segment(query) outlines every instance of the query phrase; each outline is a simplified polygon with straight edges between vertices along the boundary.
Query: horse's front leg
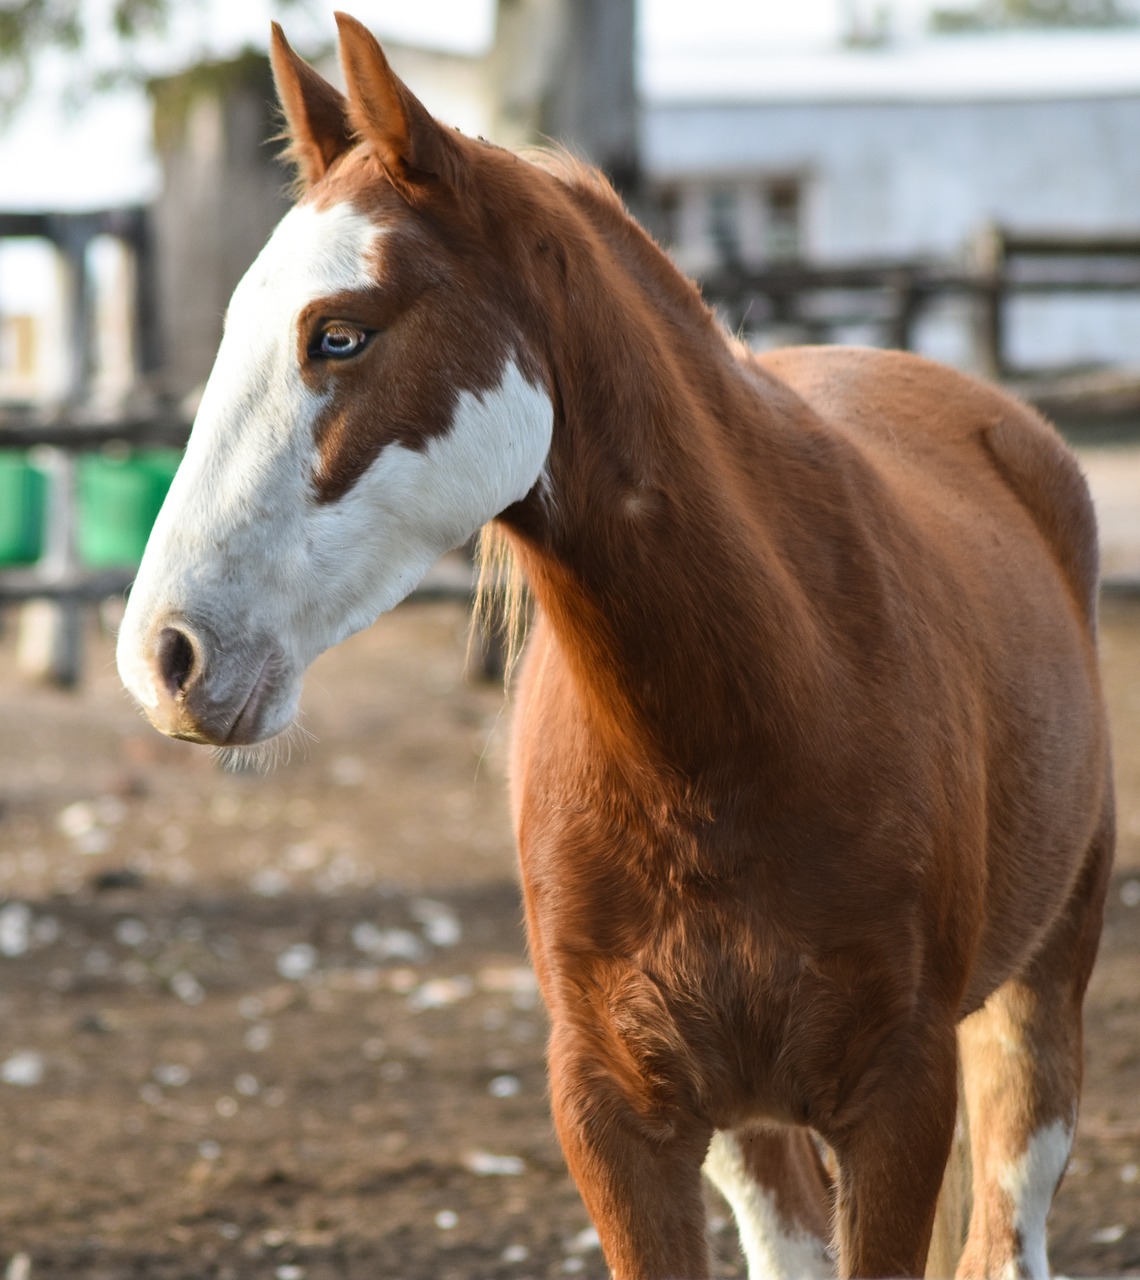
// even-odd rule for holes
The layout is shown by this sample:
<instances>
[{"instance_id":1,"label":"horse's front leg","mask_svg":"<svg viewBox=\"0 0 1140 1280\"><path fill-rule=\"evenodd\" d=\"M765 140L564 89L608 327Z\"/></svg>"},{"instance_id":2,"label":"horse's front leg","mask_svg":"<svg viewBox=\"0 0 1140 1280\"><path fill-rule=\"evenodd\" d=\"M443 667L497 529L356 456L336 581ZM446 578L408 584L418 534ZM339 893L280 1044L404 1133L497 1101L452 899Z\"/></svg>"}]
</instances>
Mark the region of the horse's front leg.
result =
<instances>
[{"instance_id":1,"label":"horse's front leg","mask_svg":"<svg viewBox=\"0 0 1140 1280\"><path fill-rule=\"evenodd\" d=\"M711 1137L712 1128L676 1104L662 1105L649 1084L637 1078L628 1058L621 1062L610 1045L556 1020L549 1049L553 1115L567 1163L595 1225L614 1280L706 1280L710 1273L700 1172Z\"/></svg>"},{"instance_id":2,"label":"horse's front leg","mask_svg":"<svg viewBox=\"0 0 1140 1280\"><path fill-rule=\"evenodd\" d=\"M837 1131L824 1134L837 1156L837 1220L840 1276L849 1277L916 1277L924 1274L940 1188L953 1140L957 1108L957 1049L954 1028L952 1022L902 1046L895 1046L889 1072L876 1071L875 1085L860 1089L848 1110L852 1113Z\"/></svg>"}]
</instances>

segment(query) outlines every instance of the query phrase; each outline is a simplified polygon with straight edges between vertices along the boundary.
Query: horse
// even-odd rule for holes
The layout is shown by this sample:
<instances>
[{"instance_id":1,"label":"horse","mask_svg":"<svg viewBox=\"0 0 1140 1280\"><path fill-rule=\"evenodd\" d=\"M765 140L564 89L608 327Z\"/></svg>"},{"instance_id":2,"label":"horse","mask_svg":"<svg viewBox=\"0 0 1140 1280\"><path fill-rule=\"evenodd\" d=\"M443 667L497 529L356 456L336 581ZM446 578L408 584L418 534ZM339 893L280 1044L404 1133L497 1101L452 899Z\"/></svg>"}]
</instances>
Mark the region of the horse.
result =
<instances>
[{"instance_id":1,"label":"horse","mask_svg":"<svg viewBox=\"0 0 1140 1280\"><path fill-rule=\"evenodd\" d=\"M146 549L117 640L120 675L158 730L197 742L231 745L265 741L291 724L307 664L406 596L437 556L487 525L521 567L537 610L516 683L510 780L529 945L548 1011L551 1107L564 1154L618 1280L698 1280L709 1275L701 1168L733 1207L752 1276L921 1276L938 1211L959 1150L974 1189L957 1275L1046 1278L1046 1215L1069 1156L1082 1073L1081 1003L1098 943L1114 834L1109 749L1096 655L1097 553L1094 513L1077 463L1051 427L1007 393L909 353L818 347L756 355L732 338L598 173L562 154L519 155L442 127L396 75L364 26L337 14L346 94L329 85L273 29L271 58L301 192L237 288L185 456Z\"/></svg>"}]
</instances>

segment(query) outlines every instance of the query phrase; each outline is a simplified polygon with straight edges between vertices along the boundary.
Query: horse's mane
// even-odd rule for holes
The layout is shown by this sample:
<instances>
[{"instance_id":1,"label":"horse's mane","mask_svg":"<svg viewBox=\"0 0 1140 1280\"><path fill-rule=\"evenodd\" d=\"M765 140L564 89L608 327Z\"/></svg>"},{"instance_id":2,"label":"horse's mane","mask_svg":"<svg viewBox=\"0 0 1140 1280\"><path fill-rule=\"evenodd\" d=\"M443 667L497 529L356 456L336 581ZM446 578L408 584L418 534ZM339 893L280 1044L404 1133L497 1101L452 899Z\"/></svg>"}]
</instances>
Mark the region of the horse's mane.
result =
<instances>
[{"instance_id":1,"label":"horse's mane","mask_svg":"<svg viewBox=\"0 0 1140 1280\"><path fill-rule=\"evenodd\" d=\"M527 148L517 154L526 161L557 180L565 189L577 211L603 240L614 257L647 294L655 312L669 315L674 321L716 331L730 347L734 341L705 302L697 285L680 270L653 236L630 212L620 195L601 170L557 146Z\"/></svg>"},{"instance_id":2,"label":"horse's mane","mask_svg":"<svg viewBox=\"0 0 1140 1280\"><path fill-rule=\"evenodd\" d=\"M551 143L542 145L532 145L520 149L515 153L523 160L558 180L573 192L592 197L626 219L631 220L619 194L601 170L578 157L561 145Z\"/></svg>"}]
</instances>

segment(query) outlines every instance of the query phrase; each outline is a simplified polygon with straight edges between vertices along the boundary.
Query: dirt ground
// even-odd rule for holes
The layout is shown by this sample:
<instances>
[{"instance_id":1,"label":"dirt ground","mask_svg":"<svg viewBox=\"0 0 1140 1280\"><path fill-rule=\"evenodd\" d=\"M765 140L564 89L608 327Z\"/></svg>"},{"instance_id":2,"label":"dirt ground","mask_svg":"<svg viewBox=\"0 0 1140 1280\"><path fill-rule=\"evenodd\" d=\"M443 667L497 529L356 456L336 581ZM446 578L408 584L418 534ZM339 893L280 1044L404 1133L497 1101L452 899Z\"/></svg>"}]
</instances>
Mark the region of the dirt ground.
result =
<instances>
[{"instance_id":1,"label":"dirt ground","mask_svg":"<svg viewBox=\"0 0 1140 1280\"><path fill-rule=\"evenodd\" d=\"M469 1280L604 1275L600 1251L552 1136L544 1085L544 1018L524 952L503 781L506 713L500 691L462 680L465 619L457 606L407 605L319 661L306 685L307 740L267 775L221 773L205 750L164 740L141 722L117 683L108 636L92 628L87 682L78 696L31 686L13 675L13 630L0 639L0 1202L0 1263L11 1280L102 1277ZM1072 1276L1140 1273L1140 602L1105 607L1104 658L1116 730L1122 839L1101 959L1088 997L1087 1088L1073 1160L1052 1218L1054 1265ZM744 1274L733 1232L711 1192L712 1232L722 1277Z\"/></svg>"}]
</instances>

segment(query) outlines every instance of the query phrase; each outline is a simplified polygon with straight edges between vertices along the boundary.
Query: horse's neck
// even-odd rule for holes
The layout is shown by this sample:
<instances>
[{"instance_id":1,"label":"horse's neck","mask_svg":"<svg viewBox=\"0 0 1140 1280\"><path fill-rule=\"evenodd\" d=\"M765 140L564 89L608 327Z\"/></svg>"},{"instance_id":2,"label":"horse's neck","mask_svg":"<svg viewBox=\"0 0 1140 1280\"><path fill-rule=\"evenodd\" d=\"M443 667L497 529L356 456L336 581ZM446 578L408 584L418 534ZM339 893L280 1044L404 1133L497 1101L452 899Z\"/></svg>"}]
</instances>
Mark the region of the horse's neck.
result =
<instances>
[{"instance_id":1,"label":"horse's neck","mask_svg":"<svg viewBox=\"0 0 1140 1280\"><path fill-rule=\"evenodd\" d=\"M788 579L766 521L779 518L779 455L790 411L778 386L744 367L696 297L680 277L674 285L654 261L648 290L630 279L598 279L582 291L584 308L553 372L559 406L546 490L511 522L527 576L587 703L620 734L622 751L637 743L687 773L706 755L711 735L726 753L772 728L806 676L814 625L799 587ZM636 243L625 245L624 257L641 252Z\"/></svg>"}]
</instances>

